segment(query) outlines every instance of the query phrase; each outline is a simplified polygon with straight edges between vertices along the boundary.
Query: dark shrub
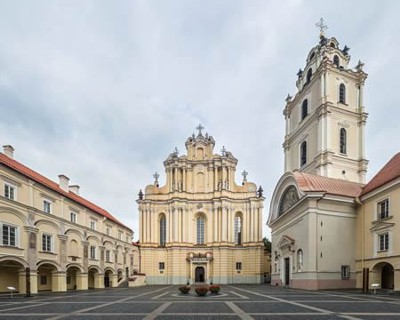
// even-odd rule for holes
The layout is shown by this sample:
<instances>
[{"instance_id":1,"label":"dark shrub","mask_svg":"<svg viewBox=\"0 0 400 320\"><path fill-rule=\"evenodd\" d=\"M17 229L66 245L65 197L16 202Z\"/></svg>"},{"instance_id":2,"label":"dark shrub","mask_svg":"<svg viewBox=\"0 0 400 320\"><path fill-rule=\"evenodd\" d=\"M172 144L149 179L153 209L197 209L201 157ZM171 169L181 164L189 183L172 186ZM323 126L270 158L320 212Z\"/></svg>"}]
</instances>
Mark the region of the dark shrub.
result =
<instances>
[{"instance_id":1,"label":"dark shrub","mask_svg":"<svg viewBox=\"0 0 400 320\"><path fill-rule=\"evenodd\" d=\"M183 287L179 287L180 292L184 294L188 294L191 288L190 286L181 286Z\"/></svg>"},{"instance_id":2,"label":"dark shrub","mask_svg":"<svg viewBox=\"0 0 400 320\"><path fill-rule=\"evenodd\" d=\"M220 286L218 285L211 285L210 284L209 289L212 294L218 294L220 290Z\"/></svg>"}]
</instances>

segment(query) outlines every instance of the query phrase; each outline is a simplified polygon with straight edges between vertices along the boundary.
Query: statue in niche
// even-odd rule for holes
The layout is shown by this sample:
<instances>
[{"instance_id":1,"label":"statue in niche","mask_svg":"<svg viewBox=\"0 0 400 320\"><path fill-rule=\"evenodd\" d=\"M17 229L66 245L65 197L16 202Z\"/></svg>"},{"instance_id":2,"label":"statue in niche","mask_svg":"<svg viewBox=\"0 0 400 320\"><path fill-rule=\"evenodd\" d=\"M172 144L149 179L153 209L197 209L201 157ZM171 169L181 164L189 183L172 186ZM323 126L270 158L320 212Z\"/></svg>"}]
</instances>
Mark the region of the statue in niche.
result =
<instances>
[{"instance_id":1,"label":"statue in niche","mask_svg":"<svg viewBox=\"0 0 400 320\"><path fill-rule=\"evenodd\" d=\"M218 183L218 191L222 191L222 182L221 179Z\"/></svg>"},{"instance_id":2,"label":"statue in niche","mask_svg":"<svg viewBox=\"0 0 400 320\"><path fill-rule=\"evenodd\" d=\"M181 192L182 190L182 182L180 181L178 181L178 191Z\"/></svg>"},{"instance_id":3,"label":"statue in niche","mask_svg":"<svg viewBox=\"0 0 400 320\"><path fill-rule=\"evenodd\" d=\"M229 184L228 180L225 180L224 184L224 188L227 189L229 189Z\"/></svg>"},{"instance_id":4,"label":"statue in niche","mask_svg":"<svg viewBox=\"0 0 400 320\"><path fill-rule=\"evenodd\" d=\"M301 249L299 249L297 253L298 269L299 270L301 270L303 265L303 253Z\"/></svg>"},{"instance_id":5,"label":"statue in niche","mask_svg":"<svg viewBox=\"0 0 400 320\"><path fill-rule=\"evenodd\" d=\"M175 189L175 183L173 181L172 186L172 191L176 190Z\"/></svg>"}]
</instances>

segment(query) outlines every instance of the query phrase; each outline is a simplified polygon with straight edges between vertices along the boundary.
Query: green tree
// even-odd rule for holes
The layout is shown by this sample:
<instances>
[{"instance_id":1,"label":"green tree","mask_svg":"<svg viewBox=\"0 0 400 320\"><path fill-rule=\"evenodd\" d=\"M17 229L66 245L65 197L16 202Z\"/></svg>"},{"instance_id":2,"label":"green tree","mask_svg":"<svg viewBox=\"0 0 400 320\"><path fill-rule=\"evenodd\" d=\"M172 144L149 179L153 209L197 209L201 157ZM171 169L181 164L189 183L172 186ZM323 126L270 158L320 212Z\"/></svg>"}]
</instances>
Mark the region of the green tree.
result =
<instances>
[{"instance_id":1,"label":"green tree","mask_svg":"<svg viewBox=\"0 0 400 320\"><path fill-rule=\"evenodd\" d=\"M268 251L266 252L271 252L271 241L266 237L265 237L261 240L263 240L264 246L264 250Z\"/></svg>"}]
</instances>

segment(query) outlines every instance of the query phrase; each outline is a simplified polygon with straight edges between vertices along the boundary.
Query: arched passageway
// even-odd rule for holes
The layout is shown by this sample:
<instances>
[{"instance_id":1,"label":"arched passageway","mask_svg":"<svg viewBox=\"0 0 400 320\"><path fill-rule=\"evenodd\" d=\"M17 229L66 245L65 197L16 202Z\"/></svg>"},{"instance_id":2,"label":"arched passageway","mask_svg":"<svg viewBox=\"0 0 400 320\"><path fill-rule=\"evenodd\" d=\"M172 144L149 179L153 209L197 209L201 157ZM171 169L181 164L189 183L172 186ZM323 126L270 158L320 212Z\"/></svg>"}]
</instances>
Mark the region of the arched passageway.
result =
<instances>
[{"instance_id":1,"label":"arched passageway","mask_svg":"<svg viewBox=\"0 0 400 320\"><path fill-rule=\"evenodd\" d=\"M25 293L26 282L25 267L22 263L16 261L10 260L5 260L0 262L0 292L8 292L7 287L14 287L17 291L21 293Z\"/></svg>"}]
</instances>

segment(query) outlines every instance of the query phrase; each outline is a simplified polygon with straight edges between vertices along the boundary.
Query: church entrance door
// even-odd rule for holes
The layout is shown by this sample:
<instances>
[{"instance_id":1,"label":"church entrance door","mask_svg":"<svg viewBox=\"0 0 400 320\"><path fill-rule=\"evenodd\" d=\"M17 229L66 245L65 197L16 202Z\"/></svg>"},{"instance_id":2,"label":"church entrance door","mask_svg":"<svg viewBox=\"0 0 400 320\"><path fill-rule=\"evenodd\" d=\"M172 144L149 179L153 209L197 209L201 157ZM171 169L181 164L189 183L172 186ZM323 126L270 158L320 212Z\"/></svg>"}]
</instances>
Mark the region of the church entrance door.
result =
<instances>
[{"instance_id":1,"label":"church entrance door","mask_svg":"<svg viewBox=\"0 0 400 320\"><path fill-rule=\"evenodd\" d=\"M205 282L205 272L204 267L196 267L195 272L195 280L196 284L198 282L200 283Z\"/></svg>"},{"instance_id":2,"label":"church entrance door","mask_svg":"<svg viewBox=\"0 0 400 320\"><path fill-rule=\"evenodd\" d=\"M284 284L285 286L289 286L290 274L290 262L289 258L285 258L284 261L284 268L285 272L284 279Z\"/></svg>"}]
</instances>

